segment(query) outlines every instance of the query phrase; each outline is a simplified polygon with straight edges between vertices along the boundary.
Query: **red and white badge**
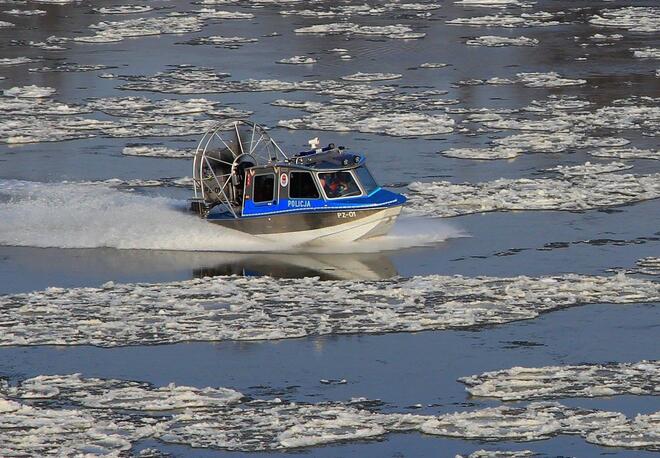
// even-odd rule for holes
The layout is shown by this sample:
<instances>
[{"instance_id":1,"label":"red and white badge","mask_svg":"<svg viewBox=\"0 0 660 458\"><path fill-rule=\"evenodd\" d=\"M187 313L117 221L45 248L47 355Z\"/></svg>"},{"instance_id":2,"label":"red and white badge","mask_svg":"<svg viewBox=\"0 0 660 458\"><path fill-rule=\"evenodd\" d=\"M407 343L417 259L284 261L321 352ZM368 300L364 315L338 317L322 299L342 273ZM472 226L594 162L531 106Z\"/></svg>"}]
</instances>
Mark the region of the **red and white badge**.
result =
<instances>
[{"instance_id":1,"label":"red and white badge","mask_svg":"<svg viewBox=\"0 0 660 458\"><path fill-rule=\"evenodd\" d=\"M288 184L288 176L286 173L282 173L280 176L280 186L282 187L286 187Z\"/></svg>"}]
</instances>

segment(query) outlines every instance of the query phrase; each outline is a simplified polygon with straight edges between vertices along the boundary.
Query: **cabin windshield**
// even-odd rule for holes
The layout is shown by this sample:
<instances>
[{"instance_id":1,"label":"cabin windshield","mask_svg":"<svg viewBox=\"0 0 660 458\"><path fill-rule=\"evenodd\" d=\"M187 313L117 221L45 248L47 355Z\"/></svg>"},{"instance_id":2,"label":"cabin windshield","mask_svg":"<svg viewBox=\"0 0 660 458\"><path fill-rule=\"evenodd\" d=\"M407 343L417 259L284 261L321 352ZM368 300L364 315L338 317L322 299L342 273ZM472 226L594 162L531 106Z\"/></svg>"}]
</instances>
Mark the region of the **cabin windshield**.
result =
<instances>
[{"instance_id":1,"label":"cabin windshield","mask_svg":"<svg viewBox=\"0 0 660 458\"><path fill-rule=\"evenodd\" d=\"M318 173L318 177L327 197L330 199L357 196L361 195L361 191L358 186L352 174L348 171L339 171L335 172Z\"/></svg>"},{"instance_id":2,"label":"cabin windshield","mask_svg":"<svg viewBox=\"0 0 660 458\"><path fill-rule=\"evenodd\" d=\"M369 171L365 166L360 166L355 170L360 181L366 193L370 194L374 191L379 187L375 180Z\"/></svg>"}]
</instances>

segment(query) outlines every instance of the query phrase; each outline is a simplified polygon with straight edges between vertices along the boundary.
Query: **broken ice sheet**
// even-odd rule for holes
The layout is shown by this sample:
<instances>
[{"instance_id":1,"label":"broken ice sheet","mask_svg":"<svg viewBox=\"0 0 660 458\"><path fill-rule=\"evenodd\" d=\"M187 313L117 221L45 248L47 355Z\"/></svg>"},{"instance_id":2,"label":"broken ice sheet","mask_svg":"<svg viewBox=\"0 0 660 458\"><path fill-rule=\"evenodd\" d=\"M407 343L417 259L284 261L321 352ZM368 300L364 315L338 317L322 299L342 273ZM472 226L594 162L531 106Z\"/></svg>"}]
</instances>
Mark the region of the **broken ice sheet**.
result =
<instances>
[{"instance_id":1,"label":"broken ice sheet","mask_svg":"<svg viewBox=\"0 0 660 458\"><path fill-rule=\"evenodd\" d=\"M295 33L303 34L307 33L312 34L329 35L338 34L355 35L378 36L396 39L415 39L424 37L426 33L419 33L413 32L413 29L408 26L400 24L381 26L372 26L360 25L349 22L340 23L320 24L294 29Z\"/></svg>"},{"instance_id":2,"label":"broken ice sheet","mask_svg":"<svg viewBox=\"0 0 660 458\"><path fill-rule=\"evenodd\" d=\"M634 165L619 162L599 163L594 164L590 162L587 162L583 164L568 166L560 165L546 170L550 171L554 171L566 177L573 177L604 173L608 173L631 169Z\"/></svg>"},{"instance_id":3,"label":"broken ice sheet","mask_svg":"<svg viewBox=\"0 0 660 458\"><path fill-rule=\"evenodd\" d=\"M466 44L470 46L504 47L505 46L535 46L540 42L536 39L523 36L517 37L512 37L494 36L488 35L490 36L480 36L467 40Z\"/></svg>"},{"instance_id":4,"label":"broken ice sheet","mask_svg":"<svg viewBox=\"0 0 660 458\"><path fill-rule=\"evenodd\" d=\"M213 36L197 37L180 44L197 45L210 45L233 49L240 47L244 44L257 42L259 40L255 38L248 38L236 36L229 37L217 35Z\"/></svg>"},{"instance_id":5,"label":"broken ice sheet","mask_svg":"<svg viewBox=\"0 0 660 458\"><path fill-rule=\"evenodd\" d=\"M445 217L492 211L533 210L553 210L576 211L629 204L660 197L660 173L644 175L606 173L599 167L585 165L581 170L581 174L575 177L567 176L561 178L513 179L498 179L490 182L453 184L445 181L428 183L416 182L407 186L410 191L406 210L414 214Z\"/></svg>"},{"instance_id":6,"label":"broken ice sheet","mask_svg":"<svg viewBox=\"0 0 660 458\"><path fill-rule=\"evenodd\" d=\"M192 158L194 154L194 150L180 150L166 147L162 145L142 144L130 144L123 148L122 153L124 155L130 156L149 157L172 158Z\"/></svg>"},{"instance_id":7,"label":"broken ice sheet","mask_svg":"<svg viewBox=\"0 0 660 458\"><path fill-rule=\"evenodd\" d=\"M275 62L281 64L290 64L295 65L308 64L312 64L318 62L315 58L307 56L293 56L289 58L284 58Z\"/></svg>"},{"instance_id":8,"label":"broken ice sheet","mask_svg":"<svg viewBox=\"0 0 660 458\"><path fill-rule=\"evenodd\" d=\"M203 24L203 19L193 16L184 16L175 15L159 17L129 19L122 21L109 21L96 23L89 26L89 28L96 31L96 34L92 36L78 36L72 39L79 42L95 43L114 42L121 41L126 38L133 37L167 34L178 34L196 32L201 31Z\"/></svg>"},{"instance_id":9,"label":"broken ice sheet","mask_svg":"<svg viewBox=\"0 0 660 458\"><path fill-rule=\"evenodd\" d=\"M401 74L391 73L366 73L358 72L353 74L342 76L341 79L348 81L353 81L362 82L373 81L400 79L403 76Z\"/></svg>"},{"instance_id":10,"label":"broken ice sheet","mask_svg":"<svg viewBox=\"0 0 660 458\"><path fill-rule=\"evenodd\" d=\"M511 148L498 146L499 147L469 148L455 148L442 151L441 154L446 157L462 159L489 160L504 159L512 159L523 153L523 150L515 148Z\"/></svg>"},{"instance_id":11,"label":"broken ice sheet","mask_svg":"<svg viewBox=\"0 0 660 458\"><path fill-rule=\"evenodd\" d=\"M654 7L644 7L631 6L618 8L605 9L591 17L589 21L591 24L603 27L609 27L625 29L632 32L651 33L660 31L660 8Z\"/></svg>"},{"instance_id":12,"label":"broken ice sheet","mask_svg":"<svg viewBox=\"0 0 660 458\"><path fill-rule=\"evenodd\" d=\"M5 66L18 65L22 64L35 62L41 60L40 58L35 58L24 57L20 56L22 57L8 58L0 58L0 66Z\"/></svg>"},{"instance_id":13,"label":"broken ice sheet","mask_svg":"<svg viewBox=\"0 0 660 458\"><path fill-rule=\"evenodd\" d=\"M106 7L94 8L93 11L102 14L130 14L143 13L151 11L155 8L147 5L118 5L120 6Z\"/></svg>"},{"instance_id":14,"label":"broken ice sheet","mask_svg":"<svg viewBox=\"0 0 660 458\"><path fill-rule=\"evenodd\" d=\"M553 399L571 397L592 397L630 394L635 395L658 395L657 387L660 383L660 361L642 361L635 363L590 364L540 367L519 367L460 378L459 381L465 384L468 392L474 396L499 398L505 401L522 400Z\"/></svg>"},{"instance_id":15,"label":"broken ice sheet","mask_svg":"<svg viewBox=\"0 0 660 458\"><path fill-rule=\"evenodd\" d=\"M535 2L524 1L516 0L458 0L453 2L458 5L474 7L495 8L525 7L526 8L531 7Z\"/></svg>"},{"instance_id":16,"label":"broken ice sheet","mask_svg":"<svg viewBox=\"0 0 660 458\"><path fill-rule=\"evenodd\" d=\"M452 25L478 27L498 27L509 28L526 27L555 26L561 24L556 19L561 14L557 13L536 12L538 13L523 13L519 16L511 14L499 14L467 18L458 18L446 21L447 24Z\"/></svg>"},{"instance_id":17,"label":"broken ice sheet","mask_svg":"<svg viewBox=\"0 0 660 458\"><path fill-rule=\"evenodd\" d=\"M45 73L50 72L84 72L104 70L113 68L117 68L116 67L99 64L80 64L65 62L50 66L46 66L35 68L29 68L28 71L33 72Z\"/></svg>"},{"instance_id":18,"label":"broken ice sheet","mask_svg":"<svg viewBox=\"0 0 660 458\"><path fill-rule=\"evenodd\" d=\"M12 97L25 98L44 98L49 97L57 91L53 88L49 87L42 87L35 85L29 85L27 86L17 87L13 87L9 89L5 89L3 92L4 96Z\"/></svg>"},{"instance_id":19,"label":"broken ice sheet","mask_svg":"<svg viewBox=\"0 0 660 458\"><path fill-rule=\"evenodd\" d=\"M156 344L191 341L268 340L330 334L399 332L477 327L533 318L542 313L587 303L613 303L620 304L660 300L660 284L624 276L590 276L568 275L534 278L521 276L512 278L431 276L375 281L318 281L314 279L277 280L270 278L217 277L156 284L106 284L99 288L50 288L29 293L0 296L0 345L93 345L105 347ZM218 308L212 305L220 302L230 306Z\"/></svg>"},{"instance_id":20,"label":"broken ice sheet","mask_svg":"<svg viewBox=\"0 0 660 458\"><path fill-rule=\"evenodd\" d=\"M557 403L537 402L521 407L500 406L436 416L377 412L351 402L326 402L314 404L244 398L240 392L225 388L200 388L172 385L157 387L146 383L109 379L87 378L74 374L39 376L19 382L17 386L0 385L0 429L0 446L4 454L20 454L37 449L42 453L71 454L83 450L115 455L128 449L140 439L151 439L194 447L241 451L282 450L316 446L343 441L379 438L388 433L420 432L433 435L488 441L504 440L535 441L558 435L578 435L593 443L656 450L660 439L654 427L658 414L638 416L630 420L620 413L567 407ZM530 456L484 452L474 456ZM38 407L30 405L38 400Z\"/></svg>"}]
</instances>

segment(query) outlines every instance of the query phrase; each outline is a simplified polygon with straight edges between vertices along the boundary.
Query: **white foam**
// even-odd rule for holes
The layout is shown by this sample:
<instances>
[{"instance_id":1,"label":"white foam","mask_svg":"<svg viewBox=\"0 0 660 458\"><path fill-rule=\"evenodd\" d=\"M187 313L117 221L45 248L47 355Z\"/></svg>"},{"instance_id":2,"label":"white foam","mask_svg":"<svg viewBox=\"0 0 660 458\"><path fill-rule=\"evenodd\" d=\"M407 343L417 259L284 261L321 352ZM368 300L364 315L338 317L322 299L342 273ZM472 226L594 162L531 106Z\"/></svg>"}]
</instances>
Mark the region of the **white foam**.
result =
<instances>
[{"instance_id":1,"label":"white foam","mask_svg":"<svg viewBox=\"0 0 660 458\"><path fill-rule=\"evenodd\" d=\"M567 366L551 366L536 368L519 367L460 378L459 381L467 385L466 389L472 396L491 397L498 398L506 401L521 400L553 399L571 397L593 397L629 394L636 395L657 395L656 387L660 378L660 361L642 361L635 363L620 363Z\"/></svg>"},{"instance_id":2,"label":"white foam","mask_svg":"<svg viewBox=\"0 0 660 458\"><path fill-rule=\"evenodd\" d=\"M4 21L0 21L0 28L6 28L15 27L15 24L14 24L10 22Z\"/></svg>"},{"instance_id":3,"label":"white foam","mask_svg":"<svg viewBox=\"0 0 660 458\"><path fill-rule=\"evenodd\" d=\"M11 199L0 204L3 217L0 223L2 238L0 244L9 245L74 248L109 247L131 249L212 250L266 250L273 247L253 237L220 228L185 211L185 202L162 198L134 195L116 190L107 185L142 185L146 183L113 183L92 185L74 184L49 184L15 181L0 182L0 194ZM161 185L160 180L153 185Z\"/></svg>"},{"instance_id":4,"label":"white foam","mask_svg":"<svg viewBox=\"0 0 660 458\"><path fill-rule=\"evenodd\" d=\"M467 40L466 44L470 46L484 46L493 47L516 46L536 46L540 42L534 38L529 38L524 36L516 37L508 37L487 35L489 36L480 36Z\"/></svg>"}]
</instances>

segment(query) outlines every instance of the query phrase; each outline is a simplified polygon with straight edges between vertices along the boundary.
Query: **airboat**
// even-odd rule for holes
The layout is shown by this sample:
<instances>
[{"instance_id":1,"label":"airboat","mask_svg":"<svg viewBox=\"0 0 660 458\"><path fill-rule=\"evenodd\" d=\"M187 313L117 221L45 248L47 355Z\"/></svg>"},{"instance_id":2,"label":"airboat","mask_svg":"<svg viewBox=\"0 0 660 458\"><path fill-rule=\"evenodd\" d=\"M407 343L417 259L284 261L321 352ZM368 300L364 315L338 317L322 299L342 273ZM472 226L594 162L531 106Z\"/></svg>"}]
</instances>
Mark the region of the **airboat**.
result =
<instances>
[{"instance_id":1,"label":"airboat","mask_svg":"<svg viewBox=\"0 0 660 458\"><path fill-rule=\"evenodd\" d=\"M403 195L381 188L367 169L365 157L331 143L321 148L318 138L309 141L310 149L288 156L270 136L265 128L251 121L241 120L233 123L229 129L227 125L218 125L206 132L198 144L193 161L194 196L191 200L191 210L211 223L276 242L283 242L290 245L340 243L381 236L387 233L400 213L406 200Z\"/></svg>"}]
</instances>

